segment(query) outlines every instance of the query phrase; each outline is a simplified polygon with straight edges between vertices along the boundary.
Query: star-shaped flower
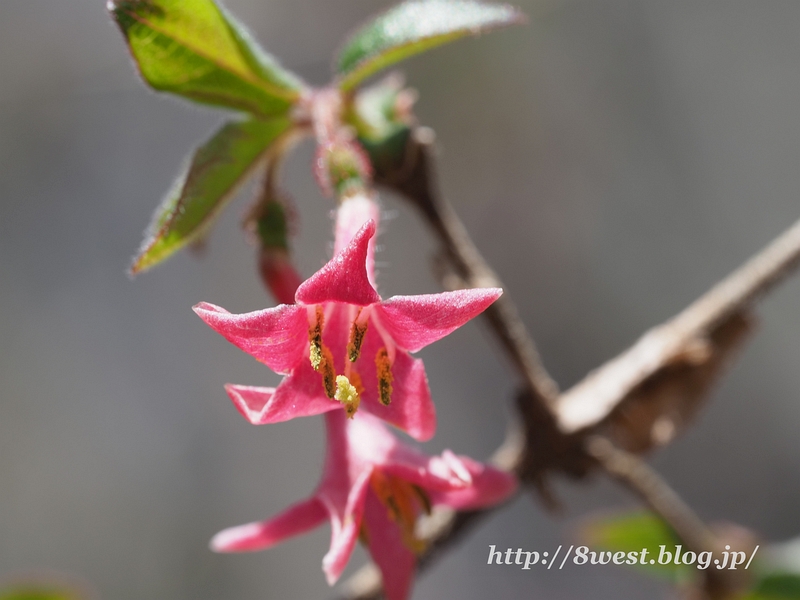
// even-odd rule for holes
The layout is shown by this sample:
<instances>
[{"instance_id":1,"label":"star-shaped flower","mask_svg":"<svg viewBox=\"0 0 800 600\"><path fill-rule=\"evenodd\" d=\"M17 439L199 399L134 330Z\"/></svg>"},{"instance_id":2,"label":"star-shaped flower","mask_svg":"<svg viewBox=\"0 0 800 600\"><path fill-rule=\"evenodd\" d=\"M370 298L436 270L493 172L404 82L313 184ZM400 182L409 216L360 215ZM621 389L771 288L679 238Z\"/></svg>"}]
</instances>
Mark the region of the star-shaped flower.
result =
<instances>
[{"instance_id":1,"label":"star-shaped flower","mask_svg":"<svg viewBox=\"0 0 800 600\"><path fill-rule=\"evenodd\" d=\"M354 220L353 211L341 210L337 221L337 253L327 264L297 288L295 303L239 315L207 303L199 303L193 309L205 322L231 342L285 377L277 389L227 384L226 390L239 411L253 424L273 423L343 408L352 418L359 406L405 431L418 440L427 440L433 436L436 424L435 413L422 361L409 355L442 338L480 313L501 295L502 290L494 288L462 290L429 295L395 296L383 301L372 284L372 251L375 221ZM348 243L342 243L346 231L356 230L354 223L363 224Z\"/></svg>"},{"instance_id":2,"label":"star-shaped flower","mask_svg":"<svg viewBox=\"0 0 800 600\"><path fill-rule=\"evenodd\" d=\"M383 576L384 589L388 600L404 600L410 591L418 555L425 547L424 541L416 537L415 528L418 516L437 505L445 505L457 509L477 509L502 502L512 494L518 484L512 475L448 451L439 456L429 457L399 442L378 419L370 415L359 415L359 419L349 420L341 411L326 414L328 441L326 460L321 482L311 497L294 505L267 521L252 523L224 530L212 538L211 547L217 552L234 552L262 550L321 525L326 519L331 522L332 534L330 549L323 560L323 569L330 585L334 584L345 568L357 540L365 544Z\"/></svg>"}]
</instances>

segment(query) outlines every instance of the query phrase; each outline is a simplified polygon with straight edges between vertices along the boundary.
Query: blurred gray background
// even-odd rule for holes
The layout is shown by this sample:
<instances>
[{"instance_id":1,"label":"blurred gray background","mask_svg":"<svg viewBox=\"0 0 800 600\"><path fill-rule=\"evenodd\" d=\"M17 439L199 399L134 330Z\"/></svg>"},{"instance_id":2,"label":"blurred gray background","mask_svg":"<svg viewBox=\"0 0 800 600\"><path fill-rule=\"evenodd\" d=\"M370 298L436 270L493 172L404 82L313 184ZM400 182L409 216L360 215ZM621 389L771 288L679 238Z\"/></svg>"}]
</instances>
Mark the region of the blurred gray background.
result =
<instances>
[{"instance_id":1,"label":"blurred gray background","mask_svg":"<svg viewBox=\"0 0 800 600\"><path fill-rule=\"evenodd\" d=\"M212 332L189 309L202 299L241 313L271 304L255 275L253 251L237 228L248 201L242 197L225 212L201 261L185 253L131 282L124 273L151 213L188 152L210 134L225 114L150 93L138 78L101 0L0 0L0 580L45 569L85 579L103 600L232 600L325 598L330 595L319 566L330 536L327 527L262 554L219 556L206 549L210 536L223 527L268 517L314 489L322 460L323 430L318 418L259 428L245 423L223 393L223 383L276 384L279 378ZM644 329L672 315L800 216L800 4L795 1L522 1L529 25L444 47L402 67L421 96L416 113L439 134L441 184L519 305L553 375L564 388L630 344ZM800 281L786 284L760 307L760 329L691 430L652 460L705 519L736 521L775 541L800 534ZM489 519L417 583L415 598L606 599L667 597L667 588L618 566L551 571L486 566L488 544L542 551L568 540L577 523L590 511L635 505L628 494L600 478L584 483L558 482L565 510L553 516L528 496ZM440 416L438 433L426 450L447 448L485 459L503 437L515 380L480 323L474 323L423 352ZM228 0L227 5L283 63L315 85L327 81L329 57L349 30L390 3L364 0ZM380 281L383 296L437 291L428 263L435 246L414 212L387 196ZM319 195L309 174L311 148L306 143L289 162L284 176L302 217L295 252L306 276L330 255L330 201Z\"/></svg>"}]
</instances>

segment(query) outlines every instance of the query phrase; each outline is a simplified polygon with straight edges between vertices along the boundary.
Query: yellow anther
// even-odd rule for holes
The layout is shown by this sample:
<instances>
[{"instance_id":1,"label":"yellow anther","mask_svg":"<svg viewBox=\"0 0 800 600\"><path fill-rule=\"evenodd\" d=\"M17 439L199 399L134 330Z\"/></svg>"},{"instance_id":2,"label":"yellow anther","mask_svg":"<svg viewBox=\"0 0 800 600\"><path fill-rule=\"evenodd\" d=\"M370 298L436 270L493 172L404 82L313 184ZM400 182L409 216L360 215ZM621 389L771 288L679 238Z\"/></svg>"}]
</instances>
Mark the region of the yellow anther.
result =
<instances>
[{"instance_id":1,"label":"yellow anther","mask_svg":"<svg viewBox=\"0 0 800 600\"><path fill-rule=\"evenodd\" d=\"M324 388L327 397L331 399L335 399L336 387L336 377L332 353L328 347L324 345L321 346L322 356L319 370L322 374Z\"/></svg>"},{"instance_id":2,"label":"yellow anther","mask_svg":"<svg viewBox=\"0 0 800 600\"><path fill-rule=\"evenodd\" d=\"M365 334L367 330L367 321L360 325L357 320L352 323L347 349L349 361L354 363L358 359Z\"/></svg>"},{"instance_id":3,"label":"yellow anther","mask_svg":"<svg viewBox=\"0 0 800 600\"><path fill-rule=\"evenodd\" d=\"M391 402L391 397L393 389L393 375L391 369L391 364L387 349L383 347L378 352L375 359L376 369L378 381L379 400L383 405L388 406Z\"/></svg>"},{"instance_id":4,"label":"yellow anther","mask_svg":"<svg viewBox=\"0 0 800 600\"><path fill-rule=\"evenodd\" d=\"M360 402L360 397L357 389L346 376L340 375L335 378L336 384L336 388L334 398L343 404L348 418L353 418L358 409Z\"/></svg>"},{"instance_id":5,"label":"yellow anther","mask_svg":"<svg viewBox=\"0 0 800 600\"><path fill-rule=\"evenodd\" d=\"M315 311L315 319L308 332L309 338L309 359L314 370L322 374L323 382L323 386L327 397L333 399L336 392L336 376L332 353L328 347L322 342L322 332L324 325L324 315L322 306L318 305Z\"/></svg>"},{"instance_id":6,"label":"yellow anther","mask_svg":"<svg viewBox=\"0 0 800 600\"><path fill-rule=\"evenodd\" d=\"M313 368L318 372L323 359L321 344L316 344L312 343L310 346L310 361Z\"/></svg>"},{"instance_id":7,"label":"yellow anther","mask_svg":"<svg viewBox=\"0 0 800 600\"><path fill-rule=\"evenodd\" d=\"M324 324L324 315L322 306L316 306L316 317L313 325L309 328L310 360L313 368L318 372L324 359L322 339L322 331Z\"/></svg>"}]
</instances>

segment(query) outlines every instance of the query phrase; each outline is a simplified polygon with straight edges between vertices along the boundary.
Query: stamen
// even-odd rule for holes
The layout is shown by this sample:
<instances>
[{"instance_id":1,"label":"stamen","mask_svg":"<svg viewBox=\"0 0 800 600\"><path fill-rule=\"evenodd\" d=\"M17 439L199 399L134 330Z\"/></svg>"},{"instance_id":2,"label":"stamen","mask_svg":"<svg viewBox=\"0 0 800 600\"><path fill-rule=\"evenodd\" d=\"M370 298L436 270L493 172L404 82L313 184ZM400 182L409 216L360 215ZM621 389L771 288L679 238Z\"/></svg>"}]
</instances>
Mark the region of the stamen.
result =
<instances>
[{"instance_id":1,"label":"stamen","mask_svg":"<svg viewBox=\"0 0 800 600\"><path fill-rule=\"evenodd\" d=\"M324 326L324 315L322 305L317 305L314 320L309 329L310 356L309 356L312 367L319 372L324 357L322 339L322 330Z\"/></svg>"},{"instance_id":2,"label":"stamen","mask_svg":"<svg viewBox=\"0 0 800 600\"><path fill-rule=\"evenodd\" d=\"M383 505L387 508L388 516L400 527L404 544L415 553L419 554L424 551L426 546L425 542L417 537L415 532L418 508L422 508L426 514L430 514L430 501L425 492L419 487L399 478L387 474L377 469L373 473L370 483L372 489Z\"/></svg>"},{"instance_id":3,"label":"stamen","mask_svg":"<svg viewBox=\"0 0 800 600\"><path fill-rule=\"evenodd\" d=\"M352 369L348 377L351 383L355 388L359 395L359 396L363 395L364 387L360 376L358 372Z\"/></svg>"},{"instance_id":4,"label":"stamen","mask_svg":"<svg viewBox=\"0 0 800 600\"><path fill-rule=\"evenodd\" d=\"M432 511L432 505L430 499L425 491L420 487L414 484L409 484L421 506L426 515L430 516Z\"/></svg>"},{"instance_id":5,"label":"stamen","mask_svg":"<svg viewBox=\"0 0 800 600\"><path fill-rule=\"evenodd\" d=\"M347 347L348 357L350 362L355 362L359 357L361 348L365 334L367 330L367 322L365 322L360 326L357 320L352 323L349 340Z\"/></svg>"},{"instance_id":6,"label":"stamen","mask_svg":"<svg viewBox=\"0 0 800 600\"><path fill-rule=\"evenodd\" d=\"M323 384L327 398L335 399L336 385L336 377L332 353L328 347L323 344L321 347L322 357L319 370L322 372Z\"/></svg>"},{"instance_id":7,"label":"stamen","mask_svg":"<svg viewBox=\"0 0 800 600\"><path fill-rule=\"evenodd\" d=\"M371 324L374 325L377 332L381 338L387 351L390 363L393 364L395 360L396 348L393 337L390 335L381 322L378 312L370 310L371 308L372 307L367 307L362 311L362 315L367 310L371 311L369 315ZM362 318L360 314L358 318Z\"/></svg>"},{"instance_id":8,"label":"stamen","mask_svg":"<svg viewBox=\"0 0 800 600\"><path fill-rule=\"evenodd\" d=\"M322 374L323 382L323 386L327 397L333 400L336 392L336 377L332 351L322 342L322 332L323 331L325 319L322 305L316 305L313 318L311 315L309 306L309 319L311 323L308 334L309 336L309 356L310 362L314 370Z\"/></svg>"},{"instance_id":9,"label":"stamen","mask_svg":"<svg viewBox=\"0 0 800 600\"><path fill-rule=\"evenodd\" d=\"M348 418L353 418L358 409L360 402L360 397L357 388L351 383L347 377L340 375L335 378L336 384L336 388L334 398L343 404Z\"/></svg>"},{"instance_id":10,"label":"stamen","mask_svg":"<svg viewBox=\"0 0 800 600\"><path fill-rule=\"evenodd\" d=\"M415 496L412 491L409 483L395 477L390 477L389 481L392 492L391 500L397 513L398 518L403 524L416 523L416 512L413 500Z\"/></svg>"},{"instance_id":11,"label":"stamen","mask_svg":"<svg viewBox=\"0 0 800 600\"><path fill-rule=\"evenodd\" d=\"M391 369L391 361L387 349L383 346L378 352L375 359L376 369L378 381L379 400L383 405L388 406L391 402L391 397L393 389L393 375Z\"/></svg>"}]
</instances>

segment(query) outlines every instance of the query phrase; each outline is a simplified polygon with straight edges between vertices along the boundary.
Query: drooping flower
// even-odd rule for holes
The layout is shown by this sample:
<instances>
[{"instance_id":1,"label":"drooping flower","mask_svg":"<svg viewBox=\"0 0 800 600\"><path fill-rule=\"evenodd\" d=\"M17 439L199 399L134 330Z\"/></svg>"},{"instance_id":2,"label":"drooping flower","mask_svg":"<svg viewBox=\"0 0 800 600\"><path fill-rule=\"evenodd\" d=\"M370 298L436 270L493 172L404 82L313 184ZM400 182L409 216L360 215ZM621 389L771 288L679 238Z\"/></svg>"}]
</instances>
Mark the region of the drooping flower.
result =
<instances>
[{"instance_id":1,"label":"drooping flower","mask_svg":"<svg viewBox=\"0 0 800 600\"><path fill-rule=\"evenodd\" d=\"M327 264L297 288L295 303L239 315L207 303L199 303L193 309L205 322L231 342L285 377L277 389L227 384L226 390L239 411L254 424L273 423L343 408L352 418L359 406L405 431L418 440L428 440L435 432L435 414L422 361L409 355L447 335L480 313L501 295L502 290L494 288L465 290L417 296L395 296L383 301L374 287L374 238L376 227L377 209L371 199L359 196L345 200L337 212L335 255Z\"/></svg>"},{"instance_id":2,"label":"drooping flower","mask_svg":"<svg viewBox=\"0 0 800 600\"><path fill-rule=\"evenodd\" d=\"M486 507L504 501L516 488L516 479L509 474L446 450L441 456L429 457L403 444L377 419L370 415L359 415L358 419L350 420L340 411L326 413L327 453L322 479L311 497L294 505L267 521L252 523L224 530L212 538L211 549L220 552L241 552L267 549L291 537L312 529L329 519L332 531L330 548L323 560L323 569L330 585L334 584L345 568L357 540L364 543L382 574L387 600L404 600L410 591L418 555L426 547L415 531L417 518L439 504L466 510Z\"/></svg>"}]
</instances>

